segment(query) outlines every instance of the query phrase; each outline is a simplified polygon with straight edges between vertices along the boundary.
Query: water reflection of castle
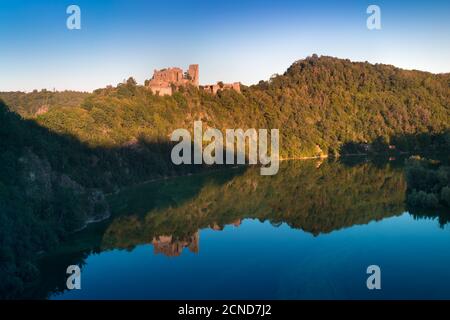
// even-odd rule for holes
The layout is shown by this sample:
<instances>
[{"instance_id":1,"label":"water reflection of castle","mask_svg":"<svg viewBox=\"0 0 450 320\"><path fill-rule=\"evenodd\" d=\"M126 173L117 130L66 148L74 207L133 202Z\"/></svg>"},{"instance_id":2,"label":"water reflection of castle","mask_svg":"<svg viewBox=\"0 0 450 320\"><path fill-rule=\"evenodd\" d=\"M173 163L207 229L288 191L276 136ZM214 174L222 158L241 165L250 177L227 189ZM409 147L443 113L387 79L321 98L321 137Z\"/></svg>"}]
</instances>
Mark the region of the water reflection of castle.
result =
<instances>
[{"instance_id":1,"label":"water reflection of castle","mask_svg":"<svg viewBox=\"0 0 450 320\"><path fill-rule=\"evenodd\" d=\"M171 235L164 235L158 236L153 238L152 242L154 250L154 254L162 254L171 257L175 257L181 255L184 248L188 248L192 253L199 253L199 230L192 235L184 239L176 239ZM215 223L209 227L217 231L223 230L223 227L218 225L219 224ZM237 220L231 224L237 227L241 225L241 219L237 219Z\"/></svg>"},{"instance_id":2,"label":"water reflection of castle","mask_svg":"<svg viewBox=\"0 0 450 320\"><path fill-rule=\"evenodd\" d=\"M185 247L189 248L190 251L194 253L198 253L199 249L199 233L198 230L195 234L184 240L174 240L171 235L167 236L160 236L153 238L152 244L153 244L155 254L163 254L171 257L180 255Z\"/></svg>"}]
</instances>

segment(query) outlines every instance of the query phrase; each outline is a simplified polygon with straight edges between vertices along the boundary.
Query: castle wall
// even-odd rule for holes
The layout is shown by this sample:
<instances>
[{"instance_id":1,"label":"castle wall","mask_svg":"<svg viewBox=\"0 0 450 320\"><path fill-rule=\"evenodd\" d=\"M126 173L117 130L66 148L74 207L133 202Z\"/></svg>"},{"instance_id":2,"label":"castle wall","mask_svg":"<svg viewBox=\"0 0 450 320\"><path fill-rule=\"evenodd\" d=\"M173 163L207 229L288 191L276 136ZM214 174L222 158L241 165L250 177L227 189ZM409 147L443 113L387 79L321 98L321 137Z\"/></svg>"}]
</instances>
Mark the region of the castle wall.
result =
<instances>
[{"instance_id":1,"label":"castle wall","mask_svg":"<svg viewBox=\"0 0 450 320\"><path fill-rule=\"evenodd\" d=\"M207 85L201 86L203 90L214 95L216 94L218 90L234 90L240 93L241 92L240 88L240 84L239 82L236 82L232 83L224 83L221 85L219 85L219 83L212 85Z\"/></svg>"},{"instance_id":2,"label":"castle wall","mask_svg":"<svg viewBox=\"0 0 450 320\"><path fill-rule=\"evenodd\" d=\"M189 77L185 77L182 69L177 67L164 69L160 70L155 70L152 79L148 82L148 87L154 94L158 93L161 95L172 95L173 91L172 87L173 85L177 87L189 85L190 84L198 87L199 79L199 68L197 64L193 65L190 65L187 73Z\"/></svg>"},{"instance_id":3,"label":"castle wall","mask_svg":"<svg viewBox=\"0 0 450 320\"><path fill-rule=\"evenodd\" d=\"M176 67L159 70L155 70L152 79L148 82L148 87L153 93L161 95L173 95L173 86L178 87L191 85L199 87L199 64L191 64L188 69L186 77L182 69ZM233 83L217 83L217 84L201 86L203 90L214 95L220 90L227 90L231 89L240 92L240 82L235 82Z\"/></svg>"}]
</instances>

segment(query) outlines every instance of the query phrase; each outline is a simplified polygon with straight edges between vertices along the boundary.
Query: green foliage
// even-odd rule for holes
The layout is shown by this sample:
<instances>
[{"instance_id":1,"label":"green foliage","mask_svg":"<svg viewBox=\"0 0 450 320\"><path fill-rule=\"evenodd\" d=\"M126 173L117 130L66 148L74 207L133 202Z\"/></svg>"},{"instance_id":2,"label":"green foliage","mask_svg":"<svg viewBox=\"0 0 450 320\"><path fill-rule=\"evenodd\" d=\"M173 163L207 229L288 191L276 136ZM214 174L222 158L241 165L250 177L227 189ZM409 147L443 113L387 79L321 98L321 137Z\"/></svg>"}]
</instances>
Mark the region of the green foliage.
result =
<instances>
[{"instance_id":1,"label":"green foliage","mask_svg":"<svg viewBox=\"0 0 450 320\"><path fill-rule=\"evenodd\" d=\"M442 161L437 161L422 159L419 157L408 159L406 170L406 176L408 184L408 193L407 202L412 207L431 209L446 207L448 210L450 207L450 167L442 163Z\"/></svg>"},{"instance_id":2,"label":"green foliage","mask_svg":"<svg viewBox=\"0 0 450 320\"><path fill-rule=\"evenodd\" d=\"M243 86L242 95L232 90L220 91L214 96L192 87L184 88L170 97L155 96L145 87L136 85L133 78L117 86L97 90L85 99L81 107L51 110L38 118L40 124L56 132L69 134L92 146L118 146L143 137L151 141L165 140L174 129L181 128L192 129L194 120L201 120L209 126L221 129L232 128L280 128L281 157L299 157L325 155L331 151L336 155L349 152L345 147L350 144L358 145L367 144L372 145L372 152L385 152L391 144L398 151L415 151L432 146L438 151L450 146L449 117L450 94L448 76L416 71L408 71L385 65L372 65L368 63L353 63L348 60L314 56L295 62L284 74L273 77L269 80L250 87ZM430 144L430 136L447 132L440 144Z\"/></svg>"},{"instance_id":3,"label":"green foliage","mask_svg":"<svg viewBox=\"0 0 450 320\"><path fill-rule=\"evenodd\" d=\"M40 91L35 90L29 93L21 92L0 92L0 97L11 109L11 110L20 114L24 117L34 117L38 113L60 107L74 107L79 106L82 102L89 94L82 92L71 91L53 92L44 89Z\"/></svg>"},{"instance_id":4,"label":"green foliage","mask_svg":"<svg viewBox=\"0 0 450 320\"><path fill-rule=\"evenodd\" d=\"M437 208L439 204L439 200L437 196L435 194L431 193L427 193L423 191L419 191L413 190L411 194L408 195L408 202L411 206L416 207L428 208L433 209Z\"/></svg>"},{"instance_id":5,"label":"green foliage","mask_svg":"<svg viewBox=\"0 0 450 320\"><path fill-rule=\"evenodd\" d=\"M443 187L441 191L441 200L446 206L450 208L450 187Z\"/></svg>"}]
</instances>

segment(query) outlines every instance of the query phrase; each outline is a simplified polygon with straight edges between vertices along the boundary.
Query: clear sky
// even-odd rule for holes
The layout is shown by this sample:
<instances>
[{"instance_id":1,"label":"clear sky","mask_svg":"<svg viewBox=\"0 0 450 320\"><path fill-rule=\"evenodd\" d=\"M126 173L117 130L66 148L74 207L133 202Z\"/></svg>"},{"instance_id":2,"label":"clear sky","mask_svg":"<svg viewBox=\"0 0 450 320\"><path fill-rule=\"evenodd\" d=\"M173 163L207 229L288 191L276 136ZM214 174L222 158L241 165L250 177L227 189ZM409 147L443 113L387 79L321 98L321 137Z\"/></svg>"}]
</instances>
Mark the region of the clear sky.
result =
<instances>
[{"instance_id":1,"label":"clear sky","mask_svg":"<svg viewBox=\"0 0 450 320\"><path fill-rule=\"evenodd\" d=\"M186 0L153 1L127 0L0 0L0 91L43 89L68 89L89 91L110 84L115 85L132 75L140 84L152 75L153 69L176 65L185 69L191 62L200 64L200 83L214 83L219 80L249 84L268 79L273 73L283 73L292 62L315 53L354 60L392 64L403 68L430 71L435 73L450 72L450 0L418 1L370 1L230 0L216 1ZM367 8L371 3L381 7L382 30L367 30ZM66 26L67 16L66 9L71 3L81 7L81 30L68 30Z\"/></svg>"}]
</instances>

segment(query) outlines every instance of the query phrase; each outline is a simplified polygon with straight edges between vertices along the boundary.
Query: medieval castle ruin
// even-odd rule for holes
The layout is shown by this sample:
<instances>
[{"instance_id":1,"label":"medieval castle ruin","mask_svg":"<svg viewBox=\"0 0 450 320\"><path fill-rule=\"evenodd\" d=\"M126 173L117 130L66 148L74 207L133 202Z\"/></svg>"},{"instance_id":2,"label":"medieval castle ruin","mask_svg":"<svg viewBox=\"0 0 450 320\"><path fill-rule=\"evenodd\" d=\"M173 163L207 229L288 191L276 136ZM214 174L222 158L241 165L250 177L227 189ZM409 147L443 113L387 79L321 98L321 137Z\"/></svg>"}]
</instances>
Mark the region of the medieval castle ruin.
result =
<instances>
[{"instance_id":1,"label":"medieval castle ruin","mask_svg":"<svg viewBox=\"0 0 450 320\"><path fill-rule=\"evenodd\" d=\"M180 87L190 85L194 86L212 94L216 94L220 90L232 89L240 93L240 83L238 82L228 84L220 82L212 85L199 85L199 67L197 63L189 66L188 70L185 72L180 68L176 67L159 70L155 70L152 78L148 82L147 86L153 93L161 95L171 95Z\"/></svg>"}]
</instances>

